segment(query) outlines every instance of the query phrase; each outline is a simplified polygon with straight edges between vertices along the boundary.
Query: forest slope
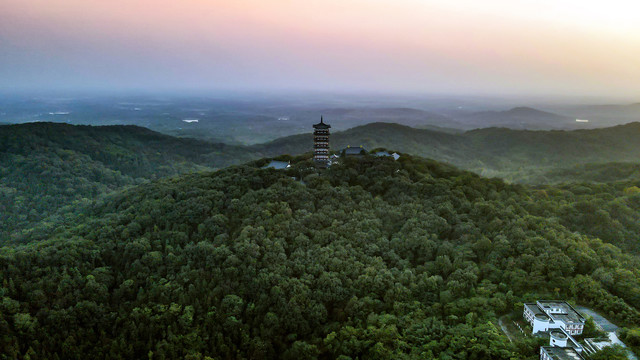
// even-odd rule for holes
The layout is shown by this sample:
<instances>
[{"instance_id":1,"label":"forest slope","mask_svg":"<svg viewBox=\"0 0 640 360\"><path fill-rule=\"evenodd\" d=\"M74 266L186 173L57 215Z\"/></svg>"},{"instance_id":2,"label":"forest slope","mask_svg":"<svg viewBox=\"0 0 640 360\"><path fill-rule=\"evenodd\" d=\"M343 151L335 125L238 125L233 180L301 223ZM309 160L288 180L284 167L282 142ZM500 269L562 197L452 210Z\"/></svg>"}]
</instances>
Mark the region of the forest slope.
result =
<instances>
[{"instance_id":1,"label":"forest slope","mask_svg":"<svg viewBox=\"0 0 640 360\"><path fill-rule=\"evenodd\" d=\"M404 155L399 161L383 158L344 159L323 173L315 173L308 158L295 158L293 168L284 171L237 165L214 173L191 174L147 183L105 199L49 241L0 248L0 272L3 299L0 308L0 346L8 358L84 359L89 358L144 358L313 359L317 358L364 359L538 359L538 341L534 338L511 344L495 324L498 315L522 308L521 302L544 298L568 298L607 313L622 326L640 325L640 263L637 257L580 232L571 231L554 218L551 206L532 208L537 202L528 188L482 177L435 162Z\"/></svg>"},{"instance_id":2,"label":"forest slope","mask_svg":"<svg viewBox=\"0 0 640 360\"><path fill-rule=\"evenodd\" d=\"M66 206L73 203L91 201L104 194L129 185L138 184L150 179L225 166L252 158L244 148L168 136L135 126L78 126L50 123L32 123L28 124L0 126L0 242L30 228L43 219L56 213Z\"/></svg>"}]
</instances>

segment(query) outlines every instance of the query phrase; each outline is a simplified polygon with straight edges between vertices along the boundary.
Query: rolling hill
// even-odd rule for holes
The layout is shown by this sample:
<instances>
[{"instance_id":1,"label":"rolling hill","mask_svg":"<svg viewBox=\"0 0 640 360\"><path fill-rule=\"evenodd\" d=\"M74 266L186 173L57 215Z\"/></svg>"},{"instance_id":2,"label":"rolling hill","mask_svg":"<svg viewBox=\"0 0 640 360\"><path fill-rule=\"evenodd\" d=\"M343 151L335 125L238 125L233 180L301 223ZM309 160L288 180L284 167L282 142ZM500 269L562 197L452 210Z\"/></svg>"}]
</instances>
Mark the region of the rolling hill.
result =
<instances>
[{"instance_id":1,"label":"rolling hill","mask_svg":"<svg viewBox=\"0 0 640 360\"><path fill-rule=\"evenodd\" d=\"M244 148L168 136L135 126L114 126L98 127L48 123L31 123L19 125L0 126L0 240L24 236L23 231L31 228L53 214L65 213L67 205L90 202L107 193L156 178L223 167L255 157Z\"/></svg>"},{"instance_id":2,"label":"rolling hill","mask_svg":"<svg viewBox=\"0 0 640 360\"><path fill-rule=\"evenodd\" d=\"M332 134L331 145L333 149L340 149L348 146L363 146L369 149L382 147L447 162L462 168L490 176L498 176L514 181L525 181L532 171L544 171L550 168L564 168L586 163L635 162L640 161L640 122L603 129L565 131L538 131L497 128L478 129L459 134L446 133L429 130L412 128L396 124L374 123ZM309 151L312 145L311 135L304 134L279 139L272 142L251 147L256 151L267 156L284 153L297 154Z\"/></svg>"},{"instance_id":3,"label":"rolling hill","mask_svg":"<svg viewBox=\"0 0 640 360\"><path fill-rule=\"evenodd\" d=\"M417 129L402 125L387 123L373 123L353 128L342 132L336 132L331 135L331 148L336 151L344 148L349 145L354 146L362 145L368 149L383 147L409 153L419 154L423 156L450 162L463 156L466 145L463 138L453 134L423 129ZM310 151L312 147L312 137L309 133L282 138L269 143L257 145L252 147L255 151L265 155L286 154L299 154Z\"/></svg>"},{"instance_id":4,"label":"rolling hill","mask_svg":"<svg viewBox=\"0 0 640 360\"><path fill-rule=\"evenodd\" d=\"M276 157L286 154L296 155L310 152L312 141L310 134L297 135L254 146L236 146L168 136L135 126L115 126L97 127L47 123L0 126L0 239L20 239L41 233L36 228L60 223L60 218L77 206L89 203L105 194L154 179L191 172L216 169L265 157ZM524 131L499 128L481 129L459 134L454 134L385 123L373 123L332 134L332 149L363 145L369 149L380 147L450 163L458 167L491 177L501 177L513 182L545 183L606 180L611 181L628 180L636 177L635 171L613 171L605 164L613 162L637 163L640 158L640 124L636 123L604 129L573 131ZM591 170L580 171L580 165L595 164L603 169L599 176Z\"/></svg>"}]
</instances>

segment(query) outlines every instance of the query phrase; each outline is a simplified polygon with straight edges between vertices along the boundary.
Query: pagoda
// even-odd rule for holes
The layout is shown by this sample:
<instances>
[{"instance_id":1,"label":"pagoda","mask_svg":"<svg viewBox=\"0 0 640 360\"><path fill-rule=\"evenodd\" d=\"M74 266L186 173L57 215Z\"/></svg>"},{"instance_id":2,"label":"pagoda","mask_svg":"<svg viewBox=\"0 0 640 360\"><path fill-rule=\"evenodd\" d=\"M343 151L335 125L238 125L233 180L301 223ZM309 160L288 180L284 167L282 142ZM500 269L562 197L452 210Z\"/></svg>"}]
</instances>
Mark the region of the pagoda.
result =
<instances>
[{"instance_id":1,"label":"pagoda","mask_svg":"<svg viewBox=\"0 0 640 360\"><path fill-rule=\"evenodd\" d=\"M329 130L331 127L330 125L323 122L323 118L321 115L321 122L313 125L314 131L314 160L317 166L322 167L327 167L329 160Z\"/></svg>"}]
</instances>

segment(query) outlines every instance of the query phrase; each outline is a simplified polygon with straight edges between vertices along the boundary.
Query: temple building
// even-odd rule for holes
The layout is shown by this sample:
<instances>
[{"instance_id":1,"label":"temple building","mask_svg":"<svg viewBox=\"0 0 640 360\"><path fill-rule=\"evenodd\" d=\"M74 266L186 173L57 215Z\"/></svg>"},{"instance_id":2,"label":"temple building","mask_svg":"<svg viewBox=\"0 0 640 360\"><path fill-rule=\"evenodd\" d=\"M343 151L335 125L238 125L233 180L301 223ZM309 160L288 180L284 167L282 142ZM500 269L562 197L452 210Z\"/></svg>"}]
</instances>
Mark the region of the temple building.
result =
<instances>
[{"instance_id":1,"label":"temple building","mask_svg":"<svg viewBox=\"0 0 640 360\"><path fill-rule=\"evenodd\" d=\"M344 149L342 150L341 155L345 157L354 156L358 157L359 156L363 156L367 154L367 152L362 145L358 147L353 147L349 145Z\"/></svg>"},{"instance_id":2,"label":"temple building","mask_svg":"<svg viewBox=\"0 0 640 360\"><path fill-rule=\"evenodd\" d=\"M314 156L313 158L317 166L322 167L327 167L329 162L329 130L331 127L330 125L323 122L323 118L321 115L321 122L313 125L314 131Z\"/></svg>"}]
</instances>

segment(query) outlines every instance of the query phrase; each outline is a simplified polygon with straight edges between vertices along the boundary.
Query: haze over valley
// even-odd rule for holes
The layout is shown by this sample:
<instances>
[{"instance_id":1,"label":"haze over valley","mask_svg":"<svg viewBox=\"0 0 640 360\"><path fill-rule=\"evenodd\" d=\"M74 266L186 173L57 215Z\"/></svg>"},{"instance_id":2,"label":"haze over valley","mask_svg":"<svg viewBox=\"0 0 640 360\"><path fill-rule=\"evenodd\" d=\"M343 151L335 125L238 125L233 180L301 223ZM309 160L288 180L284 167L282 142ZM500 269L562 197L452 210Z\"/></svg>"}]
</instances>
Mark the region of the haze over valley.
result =
<instances>
[{"instance_id":1,"label":"haze over valley","mask_svg":"<svg viewBox=\"0 0 640 360\"><path fill-rule=\"evenodd\" d=\"M396 123L422 129L429 129L447 132L459 132L486 127L502 127L511 129L544 130L560 129L567 130L602 128L640 120L640 104L604 105L600 103L575 104L570 102L559 104L553 101L541 102L535 99L478 98L458 96L393 96L346 94L341 96L322 93L265 95L248 94L196 96L166 95L109 96L97 94L81 96L21 95L5 96L1 101L0 122L9 123L42 122L56 122L80 125L137 125L174 136L198 138L215 142L250 145L269 141L285 136L310 132L310 127L320 114L331 118L335 130L344 130L369 123L378 122Z\"/></svg>"}]
</instances>

